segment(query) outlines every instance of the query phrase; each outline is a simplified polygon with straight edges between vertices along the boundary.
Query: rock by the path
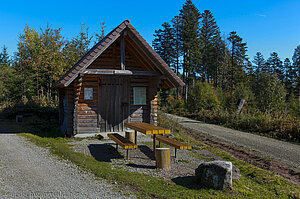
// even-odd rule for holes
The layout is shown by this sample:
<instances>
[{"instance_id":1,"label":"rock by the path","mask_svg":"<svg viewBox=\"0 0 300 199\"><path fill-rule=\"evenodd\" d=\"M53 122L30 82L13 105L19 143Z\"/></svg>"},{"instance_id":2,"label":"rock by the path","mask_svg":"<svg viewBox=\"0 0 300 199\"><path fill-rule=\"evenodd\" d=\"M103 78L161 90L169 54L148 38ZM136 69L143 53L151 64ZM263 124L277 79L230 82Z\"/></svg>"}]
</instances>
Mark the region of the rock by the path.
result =
<instances>
[{"instance_id":1,"label":"rock by the path","mask_svg":"<svg viewBox=\"0 0 300 199\"><path fill-rule=\"evenodd\" d=\"M231 188L232 184L232 164L231 162L223 161L213 161L211 162L206 162L199 165L199 167L195 170L195 174L197 182L198 183L202 186L211 188L216 189L220 189Z\"/></svg>"}]
</instances>

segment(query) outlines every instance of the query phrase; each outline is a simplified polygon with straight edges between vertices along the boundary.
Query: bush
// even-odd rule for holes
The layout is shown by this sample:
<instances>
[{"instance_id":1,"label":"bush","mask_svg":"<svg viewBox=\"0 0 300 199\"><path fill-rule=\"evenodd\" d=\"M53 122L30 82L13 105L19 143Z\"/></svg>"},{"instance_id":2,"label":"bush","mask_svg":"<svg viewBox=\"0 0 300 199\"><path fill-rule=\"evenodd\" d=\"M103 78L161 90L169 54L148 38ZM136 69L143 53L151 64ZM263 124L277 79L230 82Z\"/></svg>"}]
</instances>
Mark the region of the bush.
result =
<instances>
[{"instance_id":1,"label":"bush","mask_svg":"<svg viewBox=\"0 0 300 199\"><path fill-rule=\"evenodd\" d=\"M29 103L25 104L16 104L14 105L3 109L0 114L3 117L9 119L13 119L18 115L31 116L35 115L39 117L41 119L49 120L52 119L58 119L58 110L56 107L46 106L44 107L38 104L34 103Z\"/></svg>"},{"instance_id":2,"label":"bush","mask_svg":"<svg viewBox=\"0 0 300 199\"><path fill-rule=\"evenodd\" d=\"M209 110L211 110L216 109L220 107L220 102L218 99L214 89L209 83L197 81L193 87L189 90L188 95L187 107L190 112L193 113L197 112L204 109Z\"/></svg>"},{"instance_id":3,"label":"bush","mask_svg":"<svg viewBox=\"0 0 300 199\"><path fill-rule=\"evenodd\" d=\"M248 132L254 132L260 134L265 135L276 138L293 141L300 142L300 120L293 116L280 113L271 113L265 112L265 113L258 111L254 113L244 113L238 114L234 112L223 110L203 110L199 111L197 115L189 115L189 117L209 123L223 125L227 127Z\"/></svg>"}]
</instances>

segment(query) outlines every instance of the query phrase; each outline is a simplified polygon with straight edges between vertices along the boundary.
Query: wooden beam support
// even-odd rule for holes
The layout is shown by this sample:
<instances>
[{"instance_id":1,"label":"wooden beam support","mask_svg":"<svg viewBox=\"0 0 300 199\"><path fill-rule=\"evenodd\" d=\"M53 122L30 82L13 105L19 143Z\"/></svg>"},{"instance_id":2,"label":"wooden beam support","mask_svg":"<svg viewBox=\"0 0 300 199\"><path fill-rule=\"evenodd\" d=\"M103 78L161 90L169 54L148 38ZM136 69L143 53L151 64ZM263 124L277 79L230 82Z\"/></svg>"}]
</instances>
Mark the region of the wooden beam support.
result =
<instances>
[{"instance_id":1,"label":"wooden beam support","mask_svg":"<svg viewBox=\"0 0 300 199\"><path fill-rule=\"evenodd\" d=\"M121 40L121 70L125 70L125 44L124 37L122 37Z\"/></svg>"},{"instance_id":2,"label":"wooden beam support","mask_svg":"<svg viewBox=\"0 0 300 199\"><path fill-rule=\"evenodd\" d=\"M122 70L104 69L87 69L83 71L83 74L94 75L125 75L142 76L160 76L164 77L159 72L155 71L140 71Z\"/></svg>"}]
</instances>

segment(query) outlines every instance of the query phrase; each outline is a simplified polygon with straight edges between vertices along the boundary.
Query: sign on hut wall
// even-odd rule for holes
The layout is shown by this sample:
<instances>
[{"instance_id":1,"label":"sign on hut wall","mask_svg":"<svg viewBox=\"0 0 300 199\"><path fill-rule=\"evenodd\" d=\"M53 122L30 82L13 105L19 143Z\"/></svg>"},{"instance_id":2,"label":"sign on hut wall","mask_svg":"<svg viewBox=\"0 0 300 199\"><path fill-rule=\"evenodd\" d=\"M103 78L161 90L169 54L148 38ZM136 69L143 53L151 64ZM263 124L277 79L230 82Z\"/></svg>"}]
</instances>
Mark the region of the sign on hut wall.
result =
<instances>
[{"instance_id":1,"label":"sign on hut wall","mask_svg":"<svg viewBox=\"0 0 300 199\"><path fill-rule=\"evenodd\" d=\"M84 88L84 100L93 100L93 88Z\"/></svg>"}]
</instances>

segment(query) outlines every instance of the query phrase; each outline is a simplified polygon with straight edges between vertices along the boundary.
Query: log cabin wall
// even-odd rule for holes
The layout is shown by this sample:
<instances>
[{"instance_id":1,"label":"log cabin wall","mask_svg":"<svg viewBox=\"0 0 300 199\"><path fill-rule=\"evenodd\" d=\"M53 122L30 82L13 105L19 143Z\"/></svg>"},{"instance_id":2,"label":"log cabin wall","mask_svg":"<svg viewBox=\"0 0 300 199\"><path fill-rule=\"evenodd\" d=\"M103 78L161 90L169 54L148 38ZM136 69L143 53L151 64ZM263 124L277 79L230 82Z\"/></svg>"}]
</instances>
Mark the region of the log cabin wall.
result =
<instances>
[{"instance_id":1,"label":"log cabin wall","mask_svg":"<svg viewBox=\"0 0 300 199\"><path fill-rule=\"evenodd\" d=\"M98 122L98 80L97 76L84 76L82 80L82 86L79 97L78 106L78 115L77 126L78 132L76 132L80 134L83 133L99 133ZM92 89L93 91L92 99L85 99L85 90L87 89Z\"/></svg>"}]
</instances>

